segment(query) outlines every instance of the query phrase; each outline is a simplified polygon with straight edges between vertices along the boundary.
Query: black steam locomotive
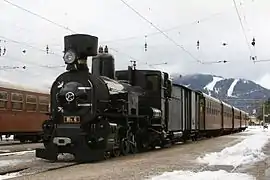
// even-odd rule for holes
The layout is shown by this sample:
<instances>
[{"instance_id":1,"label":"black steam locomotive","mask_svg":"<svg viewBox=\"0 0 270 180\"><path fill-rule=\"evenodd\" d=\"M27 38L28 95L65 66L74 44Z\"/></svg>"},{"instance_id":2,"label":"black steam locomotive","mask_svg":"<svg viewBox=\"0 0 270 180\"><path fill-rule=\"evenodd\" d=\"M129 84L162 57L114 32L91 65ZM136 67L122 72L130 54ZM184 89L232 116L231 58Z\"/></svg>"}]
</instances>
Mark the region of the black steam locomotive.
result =
<instances>
[{"instance_id":1,"label":"black steam locomotive","mask_svg":"<svg viewBox=\"0 0 270 180\"><path fill-rule=\"evenodd\" d=\"M115 72L114 57L108 53L108 48L99 48L99 53L97 53L98 45L98 38L93 36L80 34L74 35L65 36L64 40L65 44L64 59L67 66L67 71L60 75L53 83L51 89L51 112L50 119L45 121L43 125L43 141L45 149L36 149L36 156L42 158L50 160L57 160L58 153L70 153L74 155L76 161L89 161L102 159L108 155L116 156L139 152L158 146L164 146L171 141L172 136L181 137L181 132L168 133L166 120L167 112L167 99L170 95L171 82L168 77L168 73L163 73L159 71L145 70L136 70L136 65L129 66L128 70ZM92 56L92 73L89 72L87 61L87 56Z\"/></svg>"},{"instance_id":2,"label":"black steam locomotive","mask_svg":"<svg viewBox=\"0 0 270 180\"><path fill-rule=\"evenodd\" d=\"M112 156L126 155L130 153L142 152L157 147L169 146L177 141L195 140L199 137L204 136L208 137L237 132L247 128L247 113L239 110L219 100L209 96L201 92L192 90L184 86L173 84L169 78L168 73L152 70L137 70L134 62L127 70L115 71L114 58L108 51L108 47L98 49L98 38L90 35L77 34L64 37L65 49L64 59L67 66L67 71L58 76L52 85L50 93L51 97L50 118L43 123L43 141L45 149L36 149L36 157L51 160L56 160L59 153L69 153L74 155L76 161L91 161L100 160ZM87 61L88 56L92 56L92 73L89 72Z\"/></svg>"}]
</instances>

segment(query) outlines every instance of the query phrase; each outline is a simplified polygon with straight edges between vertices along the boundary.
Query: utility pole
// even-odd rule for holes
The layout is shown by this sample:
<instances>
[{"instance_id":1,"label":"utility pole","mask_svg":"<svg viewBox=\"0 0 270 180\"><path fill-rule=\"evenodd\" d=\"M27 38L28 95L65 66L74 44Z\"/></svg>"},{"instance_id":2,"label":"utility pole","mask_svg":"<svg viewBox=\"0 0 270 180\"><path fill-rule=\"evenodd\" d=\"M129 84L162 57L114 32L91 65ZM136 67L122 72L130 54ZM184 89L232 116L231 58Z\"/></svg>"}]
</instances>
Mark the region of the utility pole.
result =
<instances>
[{"instance_id":1,"label":"utility pole","mask_svg":"<svg viewBox=\"0 0 270 180\"><path fill-rule=\"evenodd\" d=\"M263 103L263 111L262 109L263 113L262 112L263 115L263 126L265 123L265 103Z\"/></svg>"}]
</instances>

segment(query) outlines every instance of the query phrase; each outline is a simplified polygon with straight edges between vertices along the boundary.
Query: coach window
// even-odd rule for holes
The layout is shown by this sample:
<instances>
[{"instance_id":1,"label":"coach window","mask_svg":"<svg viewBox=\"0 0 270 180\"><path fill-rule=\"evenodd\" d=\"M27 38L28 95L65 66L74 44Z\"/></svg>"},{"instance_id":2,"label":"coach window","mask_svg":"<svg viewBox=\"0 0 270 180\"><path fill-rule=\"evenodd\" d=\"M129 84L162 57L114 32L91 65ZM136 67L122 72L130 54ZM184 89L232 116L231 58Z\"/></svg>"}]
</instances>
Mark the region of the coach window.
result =
<instances>
[{"instance_id":1,"label":"coach window","mask_svg":"<svg viewBox=\"0 0 270 180\"><path fill-rule=\"evenodd\" d=\"M26 98L26 111L33 112L37 110L37 97L32 95L27 95Z\"/></svg>"},{"instance_id":2,"label":"coach window","mask_svg":"<svg viewBox=\"0 0 270 180\"><path fill-rule=\"evenodd\" d=\"M39 99L39 111L41 112L48 113L49 111L49 98L48 97L40 96Z\"/></svg>"},{"instance_id":3,"label":"coach window","mask_svg":"<svg viewBox=\"0 0 270 180\"><path fill-rule=\"evenodd\" d=\"M11 93L11 100L12 110L22 111L23 109L23 95L19 93Z\"/></svg>"},{"instance_id":4,"label":"coach window","mask_svg":"<svg viewBox=\"0 0 270 180\"><path fill-rule=\"evenodd\" d=\"M0 108L3 109L7 109L8 95L8 93L4 91L0 91Z\"/></svg>"}]
</instances>

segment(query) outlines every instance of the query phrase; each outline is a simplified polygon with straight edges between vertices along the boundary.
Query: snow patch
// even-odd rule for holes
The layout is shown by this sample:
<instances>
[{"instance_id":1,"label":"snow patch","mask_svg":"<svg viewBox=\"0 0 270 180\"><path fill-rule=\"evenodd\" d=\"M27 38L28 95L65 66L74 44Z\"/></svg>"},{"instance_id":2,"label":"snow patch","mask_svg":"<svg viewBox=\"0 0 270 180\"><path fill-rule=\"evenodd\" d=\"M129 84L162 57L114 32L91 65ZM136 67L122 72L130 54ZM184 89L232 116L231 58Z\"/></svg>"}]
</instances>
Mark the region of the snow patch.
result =
<instances>
[{"instance_id":1,"label":"snow patch","mask_svg":"<svg viewBox=\"0 0 270 180\"><path fill-rule=\"evenodd\" d=\"M195 173L197 172L185 171L180 171L166 172L159 176L153 177L152 176L151 180L255 180L256 178L250 175L239 173L229 173L223 170L218 170L220 171L206 171Z\"/></svg>"},{"instance_id":2,"label":"snow patch","mask_svg":"<svg viewBox=\"0 0 270 180\"><path fill-rule=\"evenodd\" d=\"M220 77L217 77L213 76L213 80L204 87L204 89L207 89L213 91L214 87L216 84L218 82L224 79Z\"/></svg>"},{"instance_id":3,"label":"snow patch","mask_svg":"<svg viewBox=\"0 0 270 180\"><path fill-rule=\"evenodd\" d=\"M4 175L0 175L0 180L8 179L13 178L20 176L21 175L17 172L15 173L9 173Z\"/></svg>"},{"instance_id":4,"label":"snow patch","mask_svg":"<svg viewBox=\"0 0 270 180\"><path fill-rule=\"evenodd\" d=\"M250 126L241 134L251 134L251 135L241 136L242 139L243 137L243 141L233 146L225 148L220 152L216 153L211 153L207 154L202 158L199 157L197 160L201 162L206 163L209 165L231 165L236 167L242 164L247 164L252 162L253 163L259 160L263 160L266 156L262 151L263 146L269 141L270 137L270 130L263 130L261 126ZM233 173L222 170L217 171L203 171L199 172L185 171L180 171L166 172L161 175L151 177L151 180L212 180L257 180L254 176L242 173Z\"/></svg>"},{"instance_id":5,"label":"snow patch","mask_svg":"<svg viewBox=\"0 0 270 180\"><path fill-rule=\"evenodd\" d=\"M262 148L269 142L270 136L270 131L268 130L263 130L260 126L253 129L249 129L246 133L250 133L253 135L246 136L246 138L241 142L233 146L229 147L227 147L220 152L215 152L204 155L204 157L198 157L197 160L202 163L205 163L209 165L231 165L235 167L246 164L257 162L265 159L266 155L262 152Z\"/></svg>"},{"instance_id":6,"label":"snow patch","mask_svg":"<svg viewBox=\"0 0 270 180\"><path fill-rule=\"evenodd\" d=\"M0 160L0 169L2 167L6 167L11 166L11 167L16 165L18 164L27 163L25 162L29 162L33 161L28 159L28 160L13 159L11 160Z\"/></svg>"},{"instance_id":7,"label":"snow patch","mask_svg":"<svg viewBox=\"0 0 270 180\"><path fill-rule=\"evenodd\" d=\"M7 136L5 135L0 136L2 137L2 141L7 140L5 141L14 140L14 135Z\"/></svg>"},{"instance_id":8,"label":"snow patch","mask_svg":"<svg viewBox=\"0 0 270 180\"><path fill-rule=\"evenodd\" d=\"M232 94L235 86L239 80L240 79L235 79L232 83L230 87L227 92L227 96L229 97L233 97Z\"/></svg>"},{"instance_id":9,"label":"snow patch","mask_svg":"<svg viewBox=\"0 0 270 180\"><path fill-rule=\"evenodd\" d=\"M28 150L30 151L25 151L13 152L5 153L1 153L0 156L5 156L18 155L23 155L29 153L33 153L36 151L34 150Z\"/></svg>"}]
</instances>

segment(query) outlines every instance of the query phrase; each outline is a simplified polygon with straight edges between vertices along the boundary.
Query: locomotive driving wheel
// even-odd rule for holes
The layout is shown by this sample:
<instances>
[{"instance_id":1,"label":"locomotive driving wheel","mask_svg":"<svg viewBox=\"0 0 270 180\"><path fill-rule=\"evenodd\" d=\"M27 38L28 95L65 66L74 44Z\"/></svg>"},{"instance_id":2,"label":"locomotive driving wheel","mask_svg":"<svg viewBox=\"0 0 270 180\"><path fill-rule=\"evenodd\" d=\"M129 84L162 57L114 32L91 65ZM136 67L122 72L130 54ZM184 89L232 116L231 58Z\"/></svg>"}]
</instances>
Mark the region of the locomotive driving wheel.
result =
<instances>
[{"instance_id":1,"label":"locomotive driving wheel","mask_svg":"<svg viewBox=\"0 0 270 180\"><path fill-rule=\"evenodd\" d=\"M137 153L137 144L135 140L135 135L131 132L130 132L128 137L130 149L130 152L134 154Z\"/></svg>"}]
</instances>

